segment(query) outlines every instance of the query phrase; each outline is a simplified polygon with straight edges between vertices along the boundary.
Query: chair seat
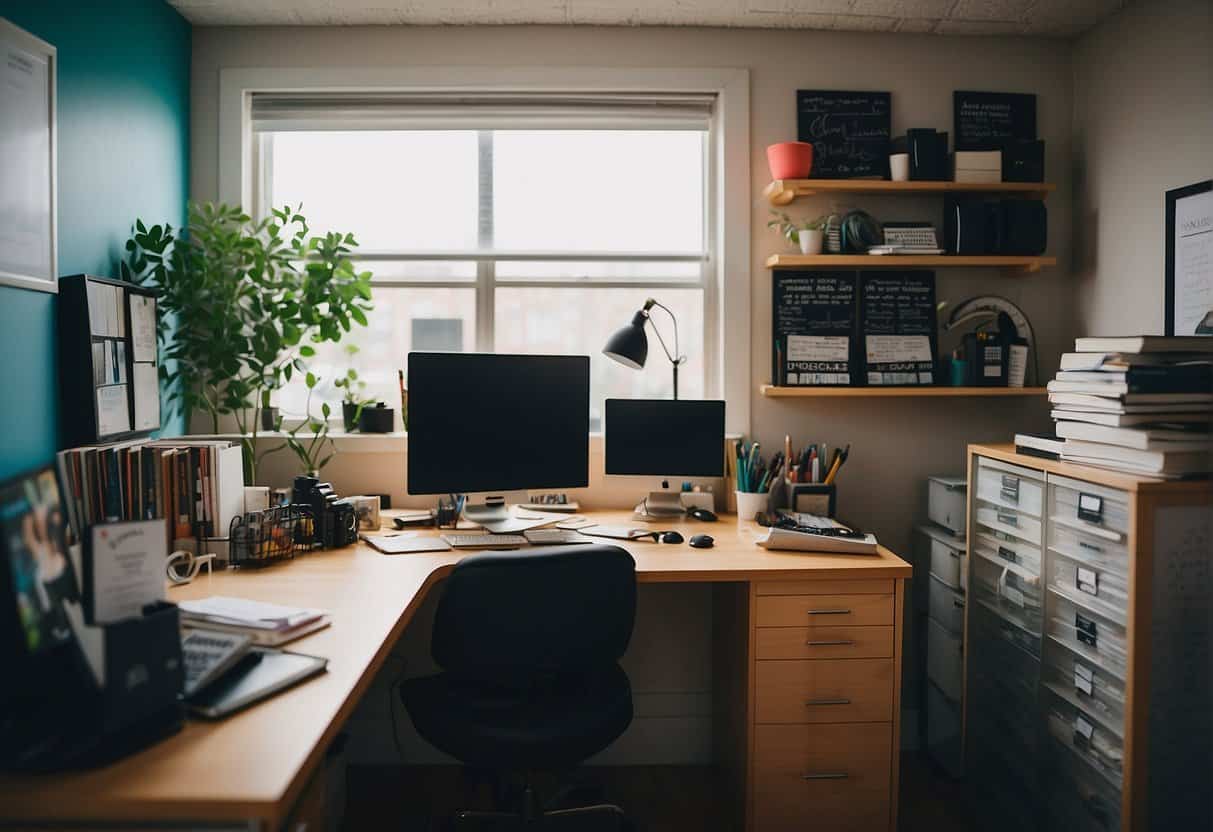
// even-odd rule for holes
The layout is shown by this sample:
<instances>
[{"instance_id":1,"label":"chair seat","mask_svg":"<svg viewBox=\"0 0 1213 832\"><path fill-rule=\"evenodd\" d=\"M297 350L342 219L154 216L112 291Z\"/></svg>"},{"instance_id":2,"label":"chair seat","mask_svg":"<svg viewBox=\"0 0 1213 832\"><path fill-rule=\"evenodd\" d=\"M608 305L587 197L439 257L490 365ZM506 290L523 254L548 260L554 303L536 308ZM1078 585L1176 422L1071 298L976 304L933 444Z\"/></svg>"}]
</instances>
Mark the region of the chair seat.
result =
<instances>
[{"instance_id":1,"label":"chair seat","mask_svg":"<svg viewBox=\"0 0 1213 832\"><path fill-rule=\"evenodd\" d=\"M556 769L574 766L607 746L624 732L633 718L630 682L618 664L587 674L566 675L539 688L522 690L490 685L481 680L465 680L448 673L409 680L402 685L401 697L419 734L431 744L469 765L497 768L530 769Z\"/></svg>"}]
</instances>

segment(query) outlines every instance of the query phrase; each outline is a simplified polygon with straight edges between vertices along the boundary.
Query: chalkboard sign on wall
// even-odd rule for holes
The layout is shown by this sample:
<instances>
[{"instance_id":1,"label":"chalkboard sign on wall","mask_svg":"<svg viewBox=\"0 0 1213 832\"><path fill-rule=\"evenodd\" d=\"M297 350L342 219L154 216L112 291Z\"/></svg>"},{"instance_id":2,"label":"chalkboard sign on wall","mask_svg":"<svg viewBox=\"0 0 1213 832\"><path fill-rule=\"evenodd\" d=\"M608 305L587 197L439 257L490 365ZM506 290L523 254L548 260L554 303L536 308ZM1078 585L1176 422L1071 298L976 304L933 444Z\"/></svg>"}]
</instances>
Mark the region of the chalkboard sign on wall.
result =
<instances>
[{"instance_id":1,"label":"chalkboard sign on wall","mask_svg":"<svg viewBox=\"0 0 1213 832\"><path fill-rule=\"evenodd\" d=\"M902 272L862 272L860 292L860 328L864 337L865 365L865 380L868 385L930 385L934 383L934 358L937 347L937 321L935 299L935 274L930 271L906 271Z\"/></svg>"},{"instance_id":2,"label":"chalkboard sign on wall","mask_svg":"<svg viewBox=\"0 0 1213 832\"><path fill-rule=\"evenodd\" d=\"M1009 139L1036 139L1036 96L1032 94L1022 94L964 91L954 91L954 121L955 149L961 151L1001 150Z\"/></svg>"},{"instance_id":3,"label":"chalkboard sign on wall","mask_svg":"<svg viewBox=\"0 0 1213 832\"><path fill-rule=\"evenodd\" d=\"M858 274L853 271L819 271L777 270L772 273L773 285L773 383L780 386L852 385L857 378L855 330Z\"/></svg>"},{"instance_id":4,"label":"chalkboard sign on wall","mask_svg":"<svg viewBox=\"0 0 1213 832\"><path fill-rule=\"evenodd\" d=\"M891 95L887 92L797 90L798 139L815 146L811 178L888 178L888 157L891 134Z\"/></svg>"}]
</instances>

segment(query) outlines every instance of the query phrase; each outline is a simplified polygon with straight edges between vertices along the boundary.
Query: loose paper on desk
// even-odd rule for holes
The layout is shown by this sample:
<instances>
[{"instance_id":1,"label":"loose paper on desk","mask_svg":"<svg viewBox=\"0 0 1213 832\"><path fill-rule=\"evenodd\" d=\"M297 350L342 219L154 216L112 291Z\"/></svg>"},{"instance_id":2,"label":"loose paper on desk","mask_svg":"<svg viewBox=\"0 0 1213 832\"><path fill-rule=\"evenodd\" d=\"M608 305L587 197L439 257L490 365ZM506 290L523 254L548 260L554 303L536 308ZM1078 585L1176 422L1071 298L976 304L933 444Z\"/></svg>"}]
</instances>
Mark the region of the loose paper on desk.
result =
<instances>
[{"instance_id":1,"label":"loose paper on desk","mask_svg":"<svg viewBox=\"0 0 1213 832\"><path fill-rule=\"evenodd\" d=\"M181 601L178 605L182 612L193 618L210 620L215 622L266 630L286 629L300 625L323 615L323 611L304 608L286 606L226 596L211 596L205 599Z\"/></svg>"},{"instance_id":2,"label":"loose paper on desk","mask_svg":"<svg viewBox=\"0 0 1213 832\"><path fill-rule=\"evenodd\" d=\"M167 529L163 519L95 525L92 529L89 561L86 565L86 591L91 593L92 617L94 622L104 624L142 615L145 606L164 600L166 592L165 573L165 556L168 550Z\"/></svg>"}]
</instances>

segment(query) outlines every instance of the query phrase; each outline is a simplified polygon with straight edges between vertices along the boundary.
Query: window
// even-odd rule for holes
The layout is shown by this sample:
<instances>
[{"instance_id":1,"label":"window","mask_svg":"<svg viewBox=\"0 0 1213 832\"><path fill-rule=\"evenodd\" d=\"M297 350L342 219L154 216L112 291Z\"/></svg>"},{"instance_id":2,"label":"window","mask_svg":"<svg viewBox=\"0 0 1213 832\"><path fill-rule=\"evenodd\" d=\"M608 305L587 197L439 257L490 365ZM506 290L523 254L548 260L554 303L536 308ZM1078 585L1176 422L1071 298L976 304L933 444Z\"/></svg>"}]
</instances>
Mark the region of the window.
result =
<instances>
[{"instance_id":1,"label":"window","mask_svg":"<svg viewBox=\"0 0 1213 832\"><path fill-rule=\"evenodd\" d=\"M341 398L331 382L352 365L367 383L367 397L394 402L398 371L410 349L583 354L591 355L591 425L599 430L604 397L665 397L671 393L671 370L657 343L643 371L625 369L600 353L609 334L626 323L651 295L678 315L679 349L689 360L680 370L680 394L687 398L720 395L709 382L719 349L706 327L715 298L709 220L711 208L710 97L621 97L527 101L317 97L281 94L253 95L253 197L257 211L300 202L313 230L354 232L361 265L375 274L375 308L368 327L349 333L340 345L325 345L310 363L321 382L313 409ZM288 417L302 415L306 391L299 383L283 391L278 402ZM672 348L670 321L658 310L653 319Z\"/></svg>"}]
</instances>

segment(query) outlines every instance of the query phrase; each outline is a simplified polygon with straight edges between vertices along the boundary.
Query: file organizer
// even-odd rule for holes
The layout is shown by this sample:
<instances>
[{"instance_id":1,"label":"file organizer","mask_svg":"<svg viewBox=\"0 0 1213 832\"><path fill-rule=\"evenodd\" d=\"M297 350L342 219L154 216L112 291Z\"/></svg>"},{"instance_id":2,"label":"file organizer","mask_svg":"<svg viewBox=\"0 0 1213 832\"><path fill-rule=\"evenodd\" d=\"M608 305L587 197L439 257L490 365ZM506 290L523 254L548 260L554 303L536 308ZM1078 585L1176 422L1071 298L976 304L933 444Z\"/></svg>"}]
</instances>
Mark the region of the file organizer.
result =
<instances>
[{"instance_id":1,"label":"file organizer","mask_svg":"<svg viewBox=\"0 0 1213 832\"><path fill-rule=\"evenodd\" d=\"M156 319L156 292L135 284L80 274L60 278L58 334L61 372L59 382L61 404L63 444L67 446L91 444L145 436L161 427Z\"/></svg>"},{"instance_id":2,"label":"file organizer","mask_svg":"<svg viewBox=\"0 0 1213 832\"><path fill-rule=\"evenodd\" d=\"M990 828L1099 832L1213 828L1213 809L1206 796L1213 769L1207 741L1213 724L1208 707L1213 691L1208 669L1213 662L1213 627L1206 604L1213 591L1213 485L1209 481L1165 482L1016 454L1010 446L969 446L969 569L965 664L964 764L970 799Z\"/></svg>"}]
</instances>

